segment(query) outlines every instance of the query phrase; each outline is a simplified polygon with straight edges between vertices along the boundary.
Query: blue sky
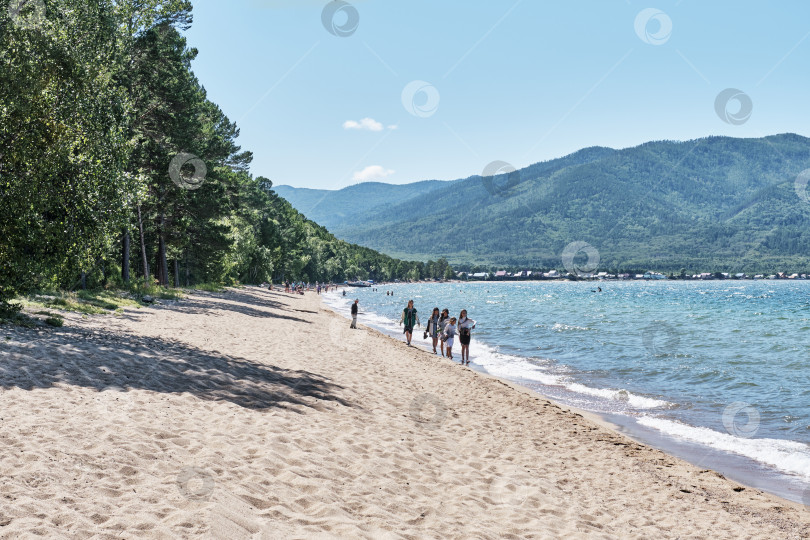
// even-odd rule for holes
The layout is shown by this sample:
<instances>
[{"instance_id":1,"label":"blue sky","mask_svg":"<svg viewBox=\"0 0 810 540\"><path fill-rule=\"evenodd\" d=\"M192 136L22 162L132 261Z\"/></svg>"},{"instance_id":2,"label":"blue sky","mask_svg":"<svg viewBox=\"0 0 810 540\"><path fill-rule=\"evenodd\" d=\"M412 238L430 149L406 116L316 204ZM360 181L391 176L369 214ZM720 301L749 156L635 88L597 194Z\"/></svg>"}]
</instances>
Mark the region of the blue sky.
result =
<instances>
[{"instance_id":1,"label":"blue sky","mask_svg":"<svg viewBox=\"0 0 810 540\"><path fill-rule=\"evenodd\" d=\"M278 184L334 190L364 180L404 183L428 179L453 179L481 173L488 163L499 159L519 168L594 145L623 148L651 140L684 140L711 135L754 137L787 132L810 135L810 3L803 1L763 2L702 2L686 0L651 3L627 0L559 1L412 1L354 0L335 12L333 31L358 21L343 37L329 32L322 21L326 0L199 0L194 3L194 24L187 34L190 46L200 49L193 69L212 98L241 129L240 145L254 152L253 174L266 176ZM718 105L716 99L725 89L738 89L742 94Z\"/></svg>"}]
</instances>

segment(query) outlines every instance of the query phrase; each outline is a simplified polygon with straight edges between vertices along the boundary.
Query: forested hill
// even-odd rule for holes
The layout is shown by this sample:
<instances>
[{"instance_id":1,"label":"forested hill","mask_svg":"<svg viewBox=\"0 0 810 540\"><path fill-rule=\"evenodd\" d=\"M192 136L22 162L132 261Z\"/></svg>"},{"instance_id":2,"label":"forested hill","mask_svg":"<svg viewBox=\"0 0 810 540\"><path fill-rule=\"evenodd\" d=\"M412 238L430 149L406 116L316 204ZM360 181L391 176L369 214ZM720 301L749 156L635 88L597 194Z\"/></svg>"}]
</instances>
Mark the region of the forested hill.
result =
<instances>
[{"instance_id":1,"label":"forested hill","mask_svg":"<svg viewBox=\"0 0 810 540\"><path fill-rule=\"evenodd\" d=\"M393 185L374 182L369 182L336 191L290 187L282 185L274 188L279 195L292 202L294 200L293 206L314 221L327 228L331 228L356 219L358 215L363 215L383 211L418 196L446 186L447 182L434 181L419 182L403 185Z\"/></svg>"},{"instance_id":2,"label":"forested hill","mask_svg":"<svg viewBox=\"0 0 810 540\"><path fill-rule=\"evenodd\" d=\"M480 183L482 178L475 176L453 181L429 180L400 185L387 184L378 182L367 182L336 190L298 188L282 185L275 188L276 192L287 200L297 209L314 221L330 229L343 231L345 226L370 220L376 220L378 215L382 216L396 208L407 208L412 200L432 200L428 195L436 191L446 191L456 184ZM530 174L538 175L548 171L589 162L604 157L616 151L611 149L594 147L580 151L565 157L533 165L525 170L531 170ZM488 186L490 190L509 182L509 178L496 178L493 185Z\"/></svg>"},{"instance_id":3,"label":"forested hill","mask_svg":"<svg viewBox=\"0 0 810 540\"><path fill-rule=\"evenodd\" d=\"M247 173L253 155L237 146L239 130L209 98L190 67L198 52L187 44L182 32L190 27L192 6L185 0L127 0L115 1L63 0L49 3L23 2L15 9L0 9L0 230L0 315L12 309L8 301L17 294L42 288L113 287L160 284L165 286L281 280L328 281L367 279L442 277L451 272L445 260L431 264L401 261L338 239L299 213L273 191L271 181Z\"/></svg>"},{"instance_id":4,"label":"forested hill","mask_svg":"<svg viewBox=\"0 0 810 540\"><path fill-rule=\"evenodd\" d=\"M599 252L601 270L630 269L716 271L810 270L810 195L802 196L807 178L798 175L810 167L810 139L792 133L755 139L712 137L684 142L652 142L626 149L589 148L563 158L536 164L509 175L490 178L473 177L435 186L398 204L386 199L379 185L375 185L375 199L385 201L381 207L356 212L350 219L332 220L330 229L339 237L399 256L445 258L460 266L481 264L539 268L562 268L563 249L573 242L587 242ZM340 199L339 193L328 193L309 216L317 221L329 214L340 217L340 209L331 210L330 201ZM293 206L305 206L295 190L284 191ZM364 184L345 189L363 194ZM392 194L404 187L389 186Z\"/></svg>"}]
</instances>

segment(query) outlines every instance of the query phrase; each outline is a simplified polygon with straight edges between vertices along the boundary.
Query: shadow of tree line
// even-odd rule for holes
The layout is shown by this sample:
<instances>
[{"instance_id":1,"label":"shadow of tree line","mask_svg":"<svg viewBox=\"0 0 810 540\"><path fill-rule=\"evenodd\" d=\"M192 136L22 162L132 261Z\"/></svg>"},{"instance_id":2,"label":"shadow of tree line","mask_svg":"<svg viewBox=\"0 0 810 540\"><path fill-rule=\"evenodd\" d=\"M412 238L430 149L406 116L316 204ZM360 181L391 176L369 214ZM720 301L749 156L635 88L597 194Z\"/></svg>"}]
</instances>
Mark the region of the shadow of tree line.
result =
<instances>
[{"instance_id":1,"label":"shadow of tree line","mask_svg":"<svg viewBox=\"0 0 810 540\"><path fill-rule=\"evenodd\" d=\"M343 387L318 374L303 370L289 370L211 351L207 351L165 338L140 336L104 330L86 330L62 328L44 332L35 330L15 329L16 339L11 341L0 338L0 388L18 387L22 389L49 388L59 383L96 389L142 389L162 393L189 393L201 399L215 401L228 401L242 407L259 410L294 406L317 407L318 402L335 402L345 406L352 405L336 395ZM214 309L235 311L251 316L290 319L310 323L301 319L257 309L242 301L256 302L256 297L227 293L223 297L185 301L175 309L189 313L209 313ZM221 302L219 298L227 298L230 302Z\"/></svg>"},{"instance_id":2,"label":"shadow of tree line","mask_svg":"<svg viewBox=\"0 0 810 540\"><path fill-rule=\"evenodd\" d=\"M201 291L194 291L194 297L186 298L172 305L171 309L187 314L206 315L218 316L217 311L229 311L252 317L263 318L280 319L307 324L312 322L295 316L277 312L302 312L315 313L304 310L290 309L275 299L282 293L254 287L249 292L233 289L223 293L213 293ZM300 297L291 295L285 295L285 300L297 301ZM123 318L133 318L136 312L128 312Z\"/></svg>"}]
</instances>

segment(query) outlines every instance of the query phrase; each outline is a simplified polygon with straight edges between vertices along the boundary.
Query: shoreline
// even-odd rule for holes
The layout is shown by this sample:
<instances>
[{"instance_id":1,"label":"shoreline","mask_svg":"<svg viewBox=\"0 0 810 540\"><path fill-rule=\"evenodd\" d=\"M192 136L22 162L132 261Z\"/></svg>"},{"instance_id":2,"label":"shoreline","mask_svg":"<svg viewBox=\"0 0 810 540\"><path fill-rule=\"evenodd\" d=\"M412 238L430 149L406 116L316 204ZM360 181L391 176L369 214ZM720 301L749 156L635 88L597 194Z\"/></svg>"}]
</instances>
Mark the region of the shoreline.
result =
<instances>
[{"instance_id":1,"label":"shoreline","mask_svg":"<svg viewBox=\"0 0 810 540\"><path fill-rule=\"evenodd\" d=\"M250 287L219 293L194 293L180 301L125 312L121 317L67 315L62 329L2 329L0 396L4 425L0 441L7 449L0 461L7 499L0 511L0 535L11 537L27 532L72 537L124 534L129 537L326 538L533 538L566 537L623 538L802 538L810 534L810 512L805 507L739 484L634 441L587 414L551 402L528 388L435 359L365 326L352 331L344 318L322 307L321 298L311 292L303 296Z\"/></svg>"},{"instance_id":2,"label":"shoreline","mask_svg":"<svg viewBox=\"0 0 810 540\"><path fill-rule=\"evenodd\" d=\"M621 408L613 409L598 401L593 403L586 398L594 395L601 396L622 386L589 385L576 379L566 382L547 381L543 376L524 375L521 369L504 369L505 361L530 362L519 353L502 351L496 338L490 335L489 340L482 342L480 336L471 368L515 383L559 404L599 416L616 430L638 442L652 446L695 465L715 469L745 485L764 490L776 496L798 503L804 501L810 507L810 500L805 493L810 489L810 481L802 473L805 468L807 443L795 438L783 438L778 435L766 434L755 439L719 430L699 415L685 418L667 412L668 409L682 410L691 408L686 404L663 397L653 389L647 388L646 393L635 388L629 399L663 399L663 408L655 410L655 405L640 404L626 410ZM366 321L383 334L398 337L392 326L388 324L391 313L385 310L386 306L377 306L389 315L384 316L378 311L371 311ZM763 454L762 450L770 451L773 447L783 454L798 451L802 458L801 466L788 455L781 462L779 454ZM342 314L339 296L330 292L328 302ZM415 347L429 351L430 347L418 340L414 340ZM497 352L506 356L507 360L492 361ZM427 293L419 289L416 299ZM718 442L715 436L727 438ZM584 385L589 387L584 389L573 389Z\"/></svg>"},{"instance_id":3,"label":"shoreline","mask_svg":"<svg viewBox=\"0 0 810 540\"><path fill-rule=\"evenodd\" d=\"M538 383L532 385L489 373L481 365L469 366L470 370L481 376L494 379L530 396L539 396L560 408L578 414L603 427L628 438L632 441L652 448L697 467L707 463L715 465L709 467L713 472L727 476L728 478L749 488L761 490L781 500L802 506L803 489L794 485L783 485L786 479L798 480L789 474L774 469L744 456L716 449L690 441L678 439L666 433L639 425L635 417L618 413L606 413L591 411L559 401L555 397L542 392L543 385ZM417 343L413 348L434 359L447 362L446 358L437 356ZM401 340L378 328L364 324L365 327L400 344ZM325 302L321 301L323 307L342 319L349 320ZM716 470L718 464L723 465L723 471ZM454 366L456 362L448 362Z\"/></svg>"}]
</instances>

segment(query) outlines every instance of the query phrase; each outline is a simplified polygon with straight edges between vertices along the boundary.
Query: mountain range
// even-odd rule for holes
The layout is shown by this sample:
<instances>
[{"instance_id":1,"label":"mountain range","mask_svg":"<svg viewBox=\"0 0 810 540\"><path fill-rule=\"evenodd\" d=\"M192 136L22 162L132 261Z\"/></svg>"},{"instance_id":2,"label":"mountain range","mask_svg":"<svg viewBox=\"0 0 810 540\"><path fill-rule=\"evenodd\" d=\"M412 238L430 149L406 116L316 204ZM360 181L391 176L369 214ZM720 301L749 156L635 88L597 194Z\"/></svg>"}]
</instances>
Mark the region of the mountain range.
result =
<instances>
[{"instance_id":1,"label":"mountain range","mask_svg":"<svg viewBox=\"0 0 810 540\"><path fill-rule=\"evenodd\" d=\"M534 164L516 171L501 162L490 164L484 175L449 181L423 181L402 185L364 183L333 191L277 186L274 190L310 219L326 227L338 237L399 257L423 259L446 258L458 268L566 268L564 257L576 253L575 264L594 266L601 270L716 271L810 270L810 194L804 192L810 175L810 139L796 134L781 134L761 138L747 139L715 136L688 141L656 141L621 150L599 147L586 148L564 157Z\"/></svg>"}]
</instances>

